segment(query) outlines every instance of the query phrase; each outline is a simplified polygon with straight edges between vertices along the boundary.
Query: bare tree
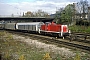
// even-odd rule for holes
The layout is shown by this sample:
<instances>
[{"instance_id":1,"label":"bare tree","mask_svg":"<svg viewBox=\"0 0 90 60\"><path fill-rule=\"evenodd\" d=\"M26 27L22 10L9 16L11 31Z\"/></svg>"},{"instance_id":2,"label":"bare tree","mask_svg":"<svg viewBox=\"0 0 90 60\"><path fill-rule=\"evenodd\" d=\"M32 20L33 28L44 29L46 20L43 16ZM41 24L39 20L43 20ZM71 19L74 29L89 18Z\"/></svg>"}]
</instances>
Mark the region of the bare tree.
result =
<instances>
[{"instance_id":1,"label":"bare tree","mask_svg":"<svg viewBox=\"0 0 90 60\"><path fill-rule=\"evenodd\" d=\"M41 10L37 10L39 11L35 12L34 16L39 17L48 17L49 16L48 13Z\"/></svg>"},{"instance_id":2,"label":"bare tree","mask_svg":"<svg viewBox=\"0 0 90 60\"><path fill-rule=\"evenodd\" d=\"M25 13L25 17L33 17L33 13L30 11L28 11Z\"/></svg>"},{"instance_id":3,"label":"bare tree","mask_svg":"<svg viewBox=\"0 0 90 60\"><path fill-rule=\"evenodd\" d=\"M77 3L77 5L78 9L77 9L80 15L80 18L85 19L86 15L88 12L88 1L86 0L85 1L81 0L81 1Z\"/></svg>"}]
</instances>

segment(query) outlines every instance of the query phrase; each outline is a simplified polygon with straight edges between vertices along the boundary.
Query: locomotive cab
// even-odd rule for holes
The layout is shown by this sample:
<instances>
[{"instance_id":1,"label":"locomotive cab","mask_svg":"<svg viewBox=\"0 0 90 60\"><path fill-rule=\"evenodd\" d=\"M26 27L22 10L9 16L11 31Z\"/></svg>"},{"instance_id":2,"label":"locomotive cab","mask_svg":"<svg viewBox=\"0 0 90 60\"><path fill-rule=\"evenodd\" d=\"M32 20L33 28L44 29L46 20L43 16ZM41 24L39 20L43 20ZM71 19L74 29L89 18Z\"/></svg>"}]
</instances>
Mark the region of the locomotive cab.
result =
<instances>
[{"instance_id":1,"label":"locomotive cab","mask_svg":"<svg viewBox=\"0 0 90 60\"><path fill-rule=\"evenodd\" d=\"M68 26L66 25L61 25L61 36L65 36L69 35L69 33Z\"/></svg>"}]
</instances>

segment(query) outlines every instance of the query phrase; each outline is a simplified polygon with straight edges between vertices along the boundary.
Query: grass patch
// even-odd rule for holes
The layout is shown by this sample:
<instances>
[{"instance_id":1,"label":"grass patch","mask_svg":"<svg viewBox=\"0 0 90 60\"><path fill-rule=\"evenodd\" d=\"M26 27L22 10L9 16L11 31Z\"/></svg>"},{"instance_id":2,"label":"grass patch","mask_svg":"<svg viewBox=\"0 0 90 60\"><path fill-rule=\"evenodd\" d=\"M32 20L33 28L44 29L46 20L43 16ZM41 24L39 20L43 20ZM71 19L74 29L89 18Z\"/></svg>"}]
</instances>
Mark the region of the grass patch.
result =
<instances>
[{"instance_id":1,"label":"grass patch","mask_svg":"<svg viewBox=\"0 0 90 60\"><path fill-rule=\"evenodd\" d=\"M28 46L26 43L14 40L12 36L13 35L8 34L10 35L4 35L7 33L3 34L3 38L1 39L0 40L0 53L2 54L2 58L5 60L9 60L13 59L14 60L19 60L17 59L22 60L42 60L43 56L45 53L45 52L40 51L39 53L39 50L32 46ZM1 35L0 37L2 37ZM1 32L1 34L2 34L2 33Z\"/></svg>"},{"instance_id":2,"label":"grass patch","mask_svg":"<svg viewBox=\"0 0 90 60\"><path fill-rule=\"evenodd\" d=\"M75 32L86 33L90 33L90 26L85 26L73 25L75 26L71 26L68 28L72 31L70 32Z\"/></svg>"},{"instance_id":3,"label":"grass patch","mask_svg":"<svg viewBox=\"0 0 90 60\"><path fill-rule=\"evenodd\" d=\"M80 56L78 54L75 56L76 58L70 57L72 58L68 58L68 59L63 56L62 56L59 54L55 54L52 52L44 52L43 49L38 49L37 47L33 46L29 46L25 43L17 40L14 40L12 35L6 32L0 32L0 39L1 37L0 42L0 54L2 54L2 56L3 60L73 60L78 58L76 57ZM88 53L87 55L81 56L79 57L82 58L83 60L88 58L89 58L89 57Z\"/></svg>"}]
</instances>

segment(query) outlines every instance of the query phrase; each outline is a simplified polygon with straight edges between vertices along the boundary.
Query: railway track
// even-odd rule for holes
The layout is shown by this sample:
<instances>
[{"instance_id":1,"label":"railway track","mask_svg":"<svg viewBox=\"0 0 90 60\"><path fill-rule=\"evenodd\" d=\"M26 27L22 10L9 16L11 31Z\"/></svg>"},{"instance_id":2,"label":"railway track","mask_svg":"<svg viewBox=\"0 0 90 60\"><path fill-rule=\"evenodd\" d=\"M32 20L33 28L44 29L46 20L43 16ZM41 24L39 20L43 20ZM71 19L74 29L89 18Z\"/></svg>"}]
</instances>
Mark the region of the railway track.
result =
<instances>
[{"instance_id":1,"label":"railway track","mask_svg":"<svg viewBox=\"0 0 90 60\"><path fill-rule=\"evenodd\" d=\"M9 33L17 34L25 36L29 36L31 39L35 39L39 40L43 42L50 43L54 43L58 45L59 46L63 46L74 49L78 49L85 52L89 52L90 54L90 44L85 42L80 42L83 40L77 41L79 40L74 40L70 42L70 40L68 39L64 39L64 40L60 38L57 38L57 39L53 37L49 36L40 35L27 33L27 32L22 33L22 32L9 31ZM90 42L89 39L88 42ZM87 40L86 39L86 41L87 41Z\"/></svg>"},{"instance_id":2,"label":"railway track","mask_svg":"<svg viewBox=\"0 0 90 60\"><path fill-rule=\"evenodd\" d=\"M69 40L58 39L60 38L57 39L49 37L39 36L37 35L32 38L37 38L42 40L46 40L46 43L48 41L56 43L59 45L63 44L67 46L77 48L88 51L89 53L90 51L90 44L84 43L80 42L82 43L74 41L73 42L69 42ZM85 45L82 45L83 44Z\"/></svg>"}]
</instances>

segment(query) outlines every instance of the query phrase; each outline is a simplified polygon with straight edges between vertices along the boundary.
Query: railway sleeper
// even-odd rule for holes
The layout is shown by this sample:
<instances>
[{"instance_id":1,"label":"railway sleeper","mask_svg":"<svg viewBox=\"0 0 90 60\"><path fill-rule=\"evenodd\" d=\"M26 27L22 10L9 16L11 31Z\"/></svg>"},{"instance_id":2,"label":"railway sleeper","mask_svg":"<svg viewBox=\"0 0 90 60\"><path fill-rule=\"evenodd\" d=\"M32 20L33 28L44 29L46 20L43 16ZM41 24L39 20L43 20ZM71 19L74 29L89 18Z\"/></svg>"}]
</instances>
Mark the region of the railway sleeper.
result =
<instances>
[{"instance_id":1,"label":"railway sleeper","mask_svg":"<svg viewBox=\"0 0 90 60\"><path fill-rule=\"evenodd\" d=\"M85 41L87 37L87 35L75 35L75 39L82 38L84 38Z\"/></svg>"},{"instance_id":2,"label":"railway sleeper","mask_svg":"<svg viewBox=\"0 0 90 60\"><path fill-rule=\"evenodd\" d=\"M74 34L70 35L70 41L75 40L79 38L84 38L85 41L87 37L87 35L72 35Z\"/></svg>"}]
</instances>

